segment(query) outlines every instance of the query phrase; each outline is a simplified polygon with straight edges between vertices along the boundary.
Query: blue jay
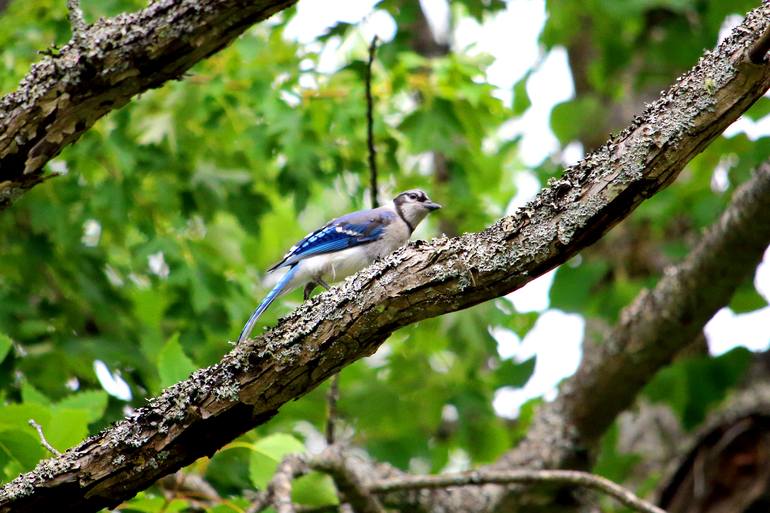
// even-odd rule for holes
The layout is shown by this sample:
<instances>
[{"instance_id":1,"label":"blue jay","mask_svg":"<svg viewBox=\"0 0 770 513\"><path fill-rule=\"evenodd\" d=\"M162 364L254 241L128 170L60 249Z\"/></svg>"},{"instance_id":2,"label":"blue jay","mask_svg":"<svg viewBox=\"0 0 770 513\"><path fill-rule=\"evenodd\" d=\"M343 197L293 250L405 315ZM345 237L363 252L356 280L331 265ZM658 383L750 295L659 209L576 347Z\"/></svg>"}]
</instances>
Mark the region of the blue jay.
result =
<instances>
[{"instance_id":1,"label":"blue jay","mask_svg":"<svg viewBox=\"0 0 770 513\"><path fill-rule=\"evenodd\" d=\"M354 212L335 219L308 235L289 250L280 261L269 269L270 273L279 269L289 268L254 311L239 336L238 343L248 338L256 322L261 315L278 296L304 284L304 300L308 299L314 288L319 285L326 289L330 288L327 281L338 281L359 271L377 259L384 257L405 244L416 227L428 213L442 207L430 199L422 190L414 189L400 193L390 202L382 207Z\"/></svg>"}]
</instances>

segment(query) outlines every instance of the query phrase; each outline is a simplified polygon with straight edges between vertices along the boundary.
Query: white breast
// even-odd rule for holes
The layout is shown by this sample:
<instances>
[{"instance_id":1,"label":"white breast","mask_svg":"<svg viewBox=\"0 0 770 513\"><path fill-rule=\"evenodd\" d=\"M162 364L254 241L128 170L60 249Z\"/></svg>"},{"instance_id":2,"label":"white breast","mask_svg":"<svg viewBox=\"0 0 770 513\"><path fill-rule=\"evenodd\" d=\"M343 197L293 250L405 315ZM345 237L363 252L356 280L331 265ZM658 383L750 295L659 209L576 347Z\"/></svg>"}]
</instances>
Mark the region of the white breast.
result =
<instances>
[{"instance_id":1,"label":"white breast","mask_svg":"<svg viewBox=\"0 0 770 513\"><path fill-rule=\"evenodd\" d=\"M366 267L371 261L363 246L359 246L332 253L319 255L302 260L300 264L300 269L293 280L291 285L295 286L321 277L324 281L331 282L340 281Z\"/></svg>"}]
</instances>

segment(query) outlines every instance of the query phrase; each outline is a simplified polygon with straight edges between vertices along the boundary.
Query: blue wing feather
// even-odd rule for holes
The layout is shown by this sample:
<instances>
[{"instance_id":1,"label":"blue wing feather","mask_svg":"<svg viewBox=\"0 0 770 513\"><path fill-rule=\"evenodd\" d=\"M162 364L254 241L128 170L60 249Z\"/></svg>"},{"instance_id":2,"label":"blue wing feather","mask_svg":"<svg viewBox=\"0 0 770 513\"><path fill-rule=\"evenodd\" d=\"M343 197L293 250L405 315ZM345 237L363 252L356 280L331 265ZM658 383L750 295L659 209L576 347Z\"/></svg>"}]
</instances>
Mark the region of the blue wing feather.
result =
<instances>
[{"instance_id":1,"label":"blue wing feather","mask_svg":"<svg viewBox=\"0 0 770 513\"><path fill-rule=\"evenodd\" d=\"M384 209L374 209L372 210L355 212L336 219L307 236L290 249L280 262L270 268L271 271L278 268L294 264L302 260L313 256L342 250L374 241L381 237L387 225L394 220L396 214Z\"/></svg>"}]
</instances>

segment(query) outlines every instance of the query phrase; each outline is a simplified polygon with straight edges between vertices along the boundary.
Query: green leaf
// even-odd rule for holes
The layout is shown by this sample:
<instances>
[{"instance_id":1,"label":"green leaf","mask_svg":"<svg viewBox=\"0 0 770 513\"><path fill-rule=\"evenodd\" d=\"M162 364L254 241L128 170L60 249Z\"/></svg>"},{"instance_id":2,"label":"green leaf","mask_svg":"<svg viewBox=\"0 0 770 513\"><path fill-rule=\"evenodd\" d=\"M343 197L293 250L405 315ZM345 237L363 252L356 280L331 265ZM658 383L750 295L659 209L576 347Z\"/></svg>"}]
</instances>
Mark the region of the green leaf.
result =
<instances>
[{"instance_id":1,"label":"green leaf","mask_svg":"<svg viewBox=\"0 0 770 513\"><path fill-rule=\"evenodd\" d=\"M752 120L756 121L770 114L770 98L762 97L750 107L749 110L744 113L744 117L745 116Z\"/></svg>"},{"instance_id":2,"label":"green leaf","mask_svg":"<svg viewBox=\"0 0 770 513\"><path fill-rule=\"evenodd\" d=\"M574 268L569 262L559 267L557 271L549 294L551 307L570 312L584 312L592 297L592 287L605 275L608 265L605 261L584 261Z\"/></svg>"},{"instance_id":3,"label":"green leaf","mask_svg":"<svg viewBox=\"0 0 770 513\"><path fill-rule=\"evenodd\" d=\"M692 429L705 418L710 408L724 398L728 391L738 383L752 360L751 352L743 348L736 348L718 357L702 357L682 360L660 371L644 389L643 393L652 400L668 404L679 416L685 428Z\"/></svg>"},{"instance_id":4,"label":"green leaf","mask_svg":"<svg viewBox=\"0 0 770 513\"><path fill-rule=\"evenodd\" d=\"M36 436L26 431L18 429L5 429L0 431L0 453L3 460L10 460L17 461L25 471L32 468L37 464L39 460L45 456L45 452Z\"/></svg>"},{"instance_id":5,"label":"green leaf","mask_svg":"<svg viewBox=\"0 0 770 513\"><path fill-rule=\"evenodd\" d=\"M179 333L175 333L167 341L158 356L158 370L160 377L160 387L165 388L187 378L193 372L198 368L194 364L184 352L179 341Z\"/></svg>"},{"instance_id":6,"label":"green leaf","mask_svg":"<svg viewBox=\"0 0 770 513\"><path fill-rule=\"evenodd\" d=\"M433 102L432 108L418 109L404 119L399 128L407 135L411 144L416 152L431 151L440 151L450 156L455 154L458 149L457 139L462 136L463 132L461 124L455 113L452 103L445 100L438 99Z\"/></svg>"},{"instance_id":7,"label":"green leaf","mask_svg":"<svg viewBox=\"0 0 770 513\"><path fill-rule=\"evenodd\" d=\"M729 306L735 313L742 313L754 311L764 307L768 304L764 297L758 293L753 283L749 281L750 282L743 283L735 292L730 302Z\"/></svg>"},{"instance_id":8,"label":"green leaf","mask_svg":"<svg viewBox=\"0 0 770 513\"><path fill-rule=\"evenodd\" d=\"M13 345L12 339L4 333L0 333L0 362L4 360L9 352Z\"/></svg>"},{"instance_id":9,"label":"green leaf","mask_svg":"<svg viewBox=\"0 0 770 513\"><path fill-rule=\"evenodd\" d=\"M295 502L309 506L316 507L331 506L339 504L339 501L333 481L329 475L316 472L312 472L295 480L292 486L292 498Z\"/></svg>"},{"instance_id":10,"label":"green leaf","mask_svg":"<svg viewBox=\"0 0 770 513\"><path fill-rule=\"evenodd\" d=\"M624 482L630 475L642 458L637 454L620 452L617 447L620 431L617 423L614 423L601 439L601 451L593 469L595 473L616 482Z\"/></svg>"},{"instance_id":11,"label":"green leaf","mask_svg":"<svg viewBox=\"0 0 770 513\"><path fill-rule=\"evenodd\" d=\"M206 509L204 513L234 513L234 511L246 511L251 503L242 498L234 497L226 502ZM274 508L270 507L262 511L265 513L275 513ZM240 510L234 510L234 505L240 508Z\"/></svg>"},{"instance_id":12,"label":"green leaf","mask_svg":"<svg viewBox=\"0 0 770 513\"><path fill-rule=\"evenodd\" d=\"M154 115L148 115L139 121L137 142L141 145L158 144L167 138L174 140L174 123L170 112L161 112Z\"/></svg>"},{"instance_id":13,"label":"green leaf","mask_svg":"<svg viewBox=\"0 0 770 513\"><path fill-rule=\"evenodd\" d=\"M521 387L529 380L534 370L536 358L534 357L522 362L517 362L511 359L501 361L499 367L495 369L494 373L496 386L500 387L504 386Z\"/></svg>"},{"instance_id":14,"label":"green leaf","mask_svg":"<svg viewBox=\"0 0 770 513\"><path fill-rule=\"evenodd\" d=\"M259 440L253 444L249 462L249 475L254 486L260 489L264 489L267 485L274 474L278 464L284 456L294 453L300 453L304 452L304 445L293 436L283 433L275 433Z\"/></svg>"},{"instance_id":15,"label":"green leaf","mask_svg":"<svg viewBox=\"0 0 770 513\"><path fill-rule=\"evenodd\" d=\"M128 511L144 513L156 513L163 510L166 500L162 497L155 497L143 492L137 496L125 503L125 509Z\"/></svg>"},{"instance_id":16,"label":"green leaf","mask_svg":"<svg viewBox=\"0 0 770 513\"><path fill-rule=\"evenodd\" d=\"M533 327L539 317L539 312L528 312L526 313L516 313L509 315L504 324L505 327L513 331L517 335L522 338L526 336Z\"/></svg>"},{"instance_id":17,"label":"green leaf","mask_svg":"<svg viewBox=\"0 0 770 513\"><path fill-rule=\"evenodd\" d=\"M551 111L550 123L553 131L556 136L562 144L566 144L581 137L585 133L589 131L591 126L601 125L601 121L604 111L600 102L595 97L587 96L558 104Z\"/></svg>"},{"instance_id":18,"label":"green leaf","mask_svg":"<svg viewBox=\"0 0 770 513\"><path fill-rule=\"evenodd\" d=\"M526 86L531 73L528 72L518 81L513 85L513 114L516 116L521 116L531 105L531 100L528 94Z\"/></svg>"},{"instance_id":19,"label":"green leaf","mask_svg":"<svg viewBox=\"0 0 770 513\"><path fill-rule=\"evenodd\" d=\"M21 387L21 394L23 403L32 403L47 406L51 405L51 400L38 390L29 382L24 382Z\"/></svg>"},{"instance_id":20,"label":"green leaf","mask_svg":"<svg viewBox=\"0 0 770 513\"><path fill-rule=\"evenodd\" d=\"M7 427L14 428L18 428L23 430L32 429L27 422L32 419L42 425L46 425L50 420L51 416L49 408L39 404L29 403L31 404L10 404L0 407L0 429Z\"/></svg>"},{"instance_id":21,"label":"green leaf","mask_svg":"<svg viewBox=\"0 0 770 513\"><path fill-rule=\"evenodd\" d=\"M46 438L50 444L59 450L63 451L75 445L84 439L88 434L89 414L88 410L67 408L54 406L51 411L52 422L42 424Z\"/></svg>"},{"instance_id":22,"label":"green leaf","mask_svg":"<svg viewBox=\"0 0 770 513\"><path fill-rule=\"evenodd\" d=\"M108 400L108 396L106 392L97 390L83 391L66 397L56 404L57 408L76 409L83 410L89 423L95 422L103 416L107 406Z\"/></svg>"}]
</instances>

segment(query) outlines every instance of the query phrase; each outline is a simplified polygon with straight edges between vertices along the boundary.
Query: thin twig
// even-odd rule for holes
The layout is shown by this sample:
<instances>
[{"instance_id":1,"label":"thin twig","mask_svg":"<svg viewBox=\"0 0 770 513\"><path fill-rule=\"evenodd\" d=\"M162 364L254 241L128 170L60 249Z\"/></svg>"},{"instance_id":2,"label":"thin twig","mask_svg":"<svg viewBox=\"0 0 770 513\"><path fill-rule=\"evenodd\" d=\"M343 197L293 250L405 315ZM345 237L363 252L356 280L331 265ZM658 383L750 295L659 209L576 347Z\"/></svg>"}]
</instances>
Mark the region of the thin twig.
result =
<instances>
[{"instance_id":1,"label":"thin twig","mask_svg":"<svg viewBox=\"0 0 770 513\"><path fill-rule=\"evenodd\" d=\"M245 513L259 513L264 510L268 508L271 504L271 498L270 494L266 490L258 492L248 508L247 508Z\"/></svg>"},{"instance_id":2,"label":"thin twig","mask_svg":"<svg viewBox=\"0 0 770 513\"><path fill-rule=\"evenodd\" d=\"M325 473L331 476L337 488L345 502L349 503L355 513L385 513L385 509L362 481L357 473L353 470L344 453L337 445L328 448L320 454L308 460L309 467L317 471Z\"/></svg>"},{"instance_id":3,"label":"thin twig","mask_svg":"<svg viewBox=\"0 0 770 513\"><path fill-rule=\"evenodd\" d=\"M370 174L370 192L372 208L379 207L378 198L378 175L376 159L376 152L373 129L373 102L371 89L372 73L372 67L376 51L378 38L375 34L369 46L369 57L366 69L365 79L366 91L367 115L367 132L368 154Z\"/></svg>"},{"instance_id":4,"label":"thin twig","mask_svg":"<svg viewBox=\"0 0 770 513\"><path fill-rule=\"evenodd\" d=\"M173 474L163 477L157 483L163 494L169 500L175 497L184 497L198 504L209 506L219 503L222 500L215 488L200 475L192 473L185 473L180 470Z\"/></svg>"},{"instance_id":5,"label":"thin twig","mask_svg":"<svg viewBox=\"0 0 770 513\"><path fill-rule=\"evenodd\" d=\"M291 499L292 481L295 478L307 473L309 469L305 461L301 456L295 455L289 455L279 464L275 474L269 485L269 489L271 497L271 501L277 513L295 513L296 511Z\"/></svg>"},{"instance_id":6,"label":"thin twig","mask_svg":"<svg viewBox=\"0 0 770 513\"><path fill-rule=\"evenodd\" d=\"M62 453L52 446L46 439L42 429L42 426L33 419L28 420L29 425L33 427L37 432L39 436L41 445L51 453L55 456L58 457L62 455Z\"/></svg>"},{"instance_id":7,"label":"thin twig","mask_svg":"<svg viewBox=\"0 0 770 513\"><path fill-rule=\"evenodd\" d=\"M614 498L624 505L642 513L666 513L662 509L638 497L630 491L617 484L602 477L585 472L568 470L513 470L509 471L491 471L456 474L415 476L382 480L370 484L369 491L378 494L390 492L397 490L439 488L459 486L493 484L525 484L548 483L570 484L596 490Z\"/></svg>"},{"instance_id":8,"label":"thin twig","mask_svg":"<svg viewBox=\"0 0 770 513\"><path fill-rule=\"evenodd\" d=\"M73 38L77 43L81 40L87 26L85 21L83 12L80 6L80 0L67 0L67 6L71 28L72 30Z\"/></svg>"},{"instance_id":9,"label":"thin twig","mask_svg":"<svg viewBox=\"0 0 770 513\"><path fill-rule=\"evenodd\" d=\"M766 56L770 48L770 29L767 29L762 35L748 50L748 56L751 62L755 64L763 64L767 63Z\"/></svg>"},{"instance_id":10,"label":"thin twig","mask_svg":"<svg viewBox=\"0 0 770 513\"><path fill-rule=\"evenodd\" d=\"M330 388L327 394L327 404L326 437L326 441L329 446L333 445L336 439L335 432L336 425L338 418L338 412L337 405L339 398L339 372L330 379Z\"/></svg>"}]
</instances>

